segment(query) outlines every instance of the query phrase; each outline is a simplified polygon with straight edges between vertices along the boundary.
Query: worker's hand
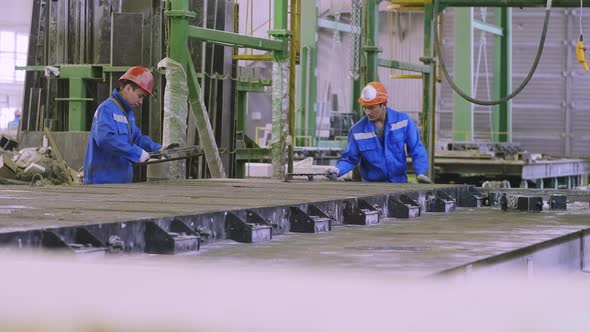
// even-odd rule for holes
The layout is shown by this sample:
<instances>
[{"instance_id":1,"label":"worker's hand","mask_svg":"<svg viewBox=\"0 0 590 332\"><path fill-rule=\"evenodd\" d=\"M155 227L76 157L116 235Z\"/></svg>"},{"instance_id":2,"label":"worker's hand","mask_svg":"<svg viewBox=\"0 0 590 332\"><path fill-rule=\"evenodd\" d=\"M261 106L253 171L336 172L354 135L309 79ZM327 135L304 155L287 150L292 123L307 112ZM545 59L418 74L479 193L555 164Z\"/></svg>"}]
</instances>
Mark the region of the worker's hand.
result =
<instances>
[{"instance_id":1,"label":"worker's hand","mask_svg":"<svg viewBox=\"0 0 590 332\"><path fill-rule=\"evenodd\" d=\"M178 148L181 146L177 143L171 143L169 144L165 147L164 147L160 150L165 151Z\"/></svg>"},{"instance_id":2,"label":"worker's hand","mask_svg":"<svg viewBox=\"0 0 590 332\"><path fill-rule=\"evenodd\" d=\"M418 183L428 184L432 184L432 183L431 179L427 176L422 174L417 174L416 177Z\"/></svg>"},{"instance_id":3,"label":"worker's hand","mask_svg":"<svg viewBox=\"0 0 590 332\"><path fill-rule=\"evenodd\" d=\"M334 181L338 179L339 173L340 172L338 168L334 167L330 167L326 169L324 173L324 176L330 180Z\"/></svg>"},{"instance_id":4,"label":"worker's hand","mask_svg":"<svg viewBox=\"0 0 590 332\"><path fill-rule=\"evenodd\" d=\"M140 157L139 162L142 163L146 161L150 158L150 156L146 151L142 149L142 152Z\"/></svg>"}]
</instances>

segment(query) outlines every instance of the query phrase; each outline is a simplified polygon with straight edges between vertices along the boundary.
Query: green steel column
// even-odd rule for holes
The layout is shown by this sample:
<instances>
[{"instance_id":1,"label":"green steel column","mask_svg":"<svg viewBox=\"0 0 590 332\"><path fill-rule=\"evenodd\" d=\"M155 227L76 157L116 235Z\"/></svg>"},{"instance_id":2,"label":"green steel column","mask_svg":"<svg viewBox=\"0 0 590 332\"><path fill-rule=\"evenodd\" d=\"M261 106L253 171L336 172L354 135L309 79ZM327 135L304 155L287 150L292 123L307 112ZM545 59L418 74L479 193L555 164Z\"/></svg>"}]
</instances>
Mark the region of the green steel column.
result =
<instances>
[{"instance_id":1,"label":"green steel column","mask_svg":"<svg viewBox=\"0 0 590 332\"><path fill-rule=\"evenodd\" d=\"M378 39L378 5L381 0L366 0L362 2L360 44L361 49L359 71L360 75L358 79L352 81L352 104L354 108L358 105L357 100L364 86L368 83L374 81L379 81L378 72L378 53L381 51L377 45ZM358 113L360 117L364 116L362 108L358 106Z\"/></svg>"},{"instance_id":2,"label":"green steel column","mask_svg":"<svg viewBox=\"0 0 590 332\"><path fill-rule=\"evenodd\" d=\"M226 177L219 153L219 152L207 114L201 90L188 47L189 28L188 19L196 15L189 11L188 0L171 0L171 6L169 10L166 10L165 15L170 18L170 30L168 38L169 42L168 56L172 59L182 64L187 75L188 97L192 111L195 116L197 129L200 143L205 155L209 171L213 178L222 178ZM171 105L171 109L175 109L175 105Z\"/></svg>"},{"instance_id":3,"label":"green steel column","mask_svg":"<svg viewBox=\"0 0 590 332\"><path fill-rule=\"evenodd\" d=\"M93 100L92 98L86 98L86 79L98 79L100 76L100 71L98 66L88 65L62 65L60 68L60 78L64 79L68 79L69 89L69 96L66 98L56 98L57 101L68 101L68 131L86 131L87 107L87 102Z\"/></svg>"},{"instance_id":4,"label":"green steel column","mask_svg":"<svg viewBox=\"0 0 590 332\"><path fill-rule=\"evenodd\" d=\"M247 110L247 92L243 91L237 91L237 106L236 127L236 131L242 131L242 138L245 142L246 138L247 116L246 112ZM236 161L234 166L235 172L234 176L237 178L245 178L245 161Z\"/></svg>"},{"instance_id":5,"label":"green steel column","mask_svg":"<svg viewBox=\"0 0 590 332\"><path fill-rule=\"evenodd\" d=\"M290 0L290 30L292 34L290 39L289 50L290 57L289 60L289 69L288 98L289 102L288 109L288 132L290 140L288 147L288 159L287 170L289 173L293 173L293 169L294 147L296 143L295 132L295 103L296 69L296 62L300 47L300 6L301 5L300 0Z\"/></svg>"},{"instance_id":6,"label":"green steel column","mask_svg":"<svg viewBox=\"0 0 590 332\"><path fill-rule=\"evenodd\" d=\"M428 175L430 179L434 181L434 151L435 129L435 104L436 70L436 64L433 59L433 29L438 27L433 26L433 22L434 12L432 4L424 4L424 57L420 59L426 65L430 66L430 73L423 73L423 95L422 118L422 138L428 154L428 158L430 165L428 169Z\"/></svg>"},{"instance_id":7,"label":"green steel column","mask_svg":"<svg viewBox=\"0 0 590 332\"><path fill-rule=\"evenodd\" d=\"M495 48L494 81L494 99L498 99L507 95L512 91L512 86L511 82L512 74L511 60L512 50L512 31L511 8L496 8L496 24L503 29L503 36L496 36ZM493 142L511 142L512 138L511 129L512 100L494 107L492 114L492 138Z\"/></svg>"},{"instance_id":8,"label":"green steel column","mask_svg":"<svg viewBox=\"0 0 590 332\"><path fill-rule=\"evenodd\" d=\"M453 69L454 79L461 90L466 92L473 96L472 89L472 77L473 67L472 58L473 36L473 30L472 26L473 12L472 8L455 8L455 19L454 28L455 32L454 65ZM454 107L452 119L452 132L454 141L473 141L473 104L463 98L454 92L453 95Z\"/></svg>"},{"instance_id":9,"label":"green steel column","mask_svg":"<svg viewBox=\"0 0 590 332\"><path fill-rule=\"evenodd\" d=\"M365 78L363 86L370 82L379 80L378 73L378 54L380 50L378 46L378 3L382 0L367 0L364 2L365 8L364 12L366 18L361 22L364 22L363 29L364 27L365 37L362 44L363 45L362 49L366 57Z\"/></svg>"},{"instance_id":10,"label":"green steel column","mask_svg":"<svg viewBox=\"0 0 590 332\"><path fill-rule=\"evenodd\" d=\"M272 137L271 142L272 168L272 179L284 179L285 175L285 167L287 163L288 151L288 134L289 128L288 117L288 87L289 75L288 48L287 13L288 11L287 0L274 0L274 29L269 31L269 35L274 36L275 39L283 41L284 49L273 53L272 94Z\"/></svg>"},{"instance_id":11,"label":"green steel column","mask_svg":"<svg viewBox=\"0 0 590 332\"><path fill-rule=\"evenodd\" d=\"M86 89L84 80L81 78L69 78L69 91L68 112L68 131L86 131Z\"/></svg>"},{"instance_id":12,"label":"green steel column","mask_svg":"<svg viewBox=\"0 0 590 332\"><path fill-rule=\"evenodd\" d=\"M208 116L204 100L193 63L190 59L186 62L187 66L187 79L189 94L189 99L191 110L195 116L196 123L200 144L204 152L208 168L212 178L225 178L226 176L219 152ZM190 58L189 48L185 48L186 58Z\"/></svg>"},{"instance_id":13,"label":"green steel column","mask_svg":"<svg viewBox=\"0 0 590 332\"><path fill-rule=\"evenodd\" d=\"M165 15L170 18L170 29L168 39L169 43L168 48L168 56L177 62L183 64L184 69L187 70L186 62L187 58L187 54L186 50L188 46L188 18L195 15L189 11L188 0L171 0L171 8L165 12Z\"/></svg>"},{"instance_id":14,"label":"green steel column","mask_svg":"<svg viewBox=\"0 0 590 332\"><path fill-rule=\"evenodd\" d=\"M309 80L311 79L309 73L309 62L311 61L310 48L304 45L305 41L302 35L300 57L300 64L298 70L297 80L298 82L296 110L295 119L296 141L296 145L303 145L303 143L298 137L305 135L306 125L306 117L308 106L309 91L308 90L310 85Z\"/></svg>"},{"instance_id":15,"label":"green steel column","mask_svg":"<svg viewBox=\"0 0 590 332\"><path fill-rule=\"evenodd\" d=\"M317 65L317 53L318 7L317 0L301 0L301 21L300 28L301 32L300 37L301 50L300 55L300 74L299 85L297 90L298 96L298 105L296 117L296 136L305 136L297 142L298 145L307 145L316 146L316 140L317 88L317 78L315 74ZM311 140L307 139L311 136Z\"/></svg>"}]
</instances>

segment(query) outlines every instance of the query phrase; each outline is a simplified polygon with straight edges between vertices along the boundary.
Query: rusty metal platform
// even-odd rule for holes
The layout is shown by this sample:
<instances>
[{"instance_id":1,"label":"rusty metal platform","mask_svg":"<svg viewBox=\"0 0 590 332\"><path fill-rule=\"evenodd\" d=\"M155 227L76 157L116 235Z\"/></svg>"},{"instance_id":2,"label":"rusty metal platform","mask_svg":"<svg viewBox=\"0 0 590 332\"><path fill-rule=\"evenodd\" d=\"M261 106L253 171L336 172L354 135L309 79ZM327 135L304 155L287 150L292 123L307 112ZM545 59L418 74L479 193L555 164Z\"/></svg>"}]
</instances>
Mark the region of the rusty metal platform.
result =
<instances>
[{"instance_id":1,"label":"rusty metal platform","mask_svg":"<svg viewBox=\"0 0 590 332\"><path fill-rule=\"evenodd\" d=\"M224 180L206 179L208 180L191 180L180 182L150 183L116 185L30 187L26 186L0 186L0 233L31 230L53 227L62 227L188 215L253 208L301 204L417 190L426 190L450 188L455 187L447 185L376 184L297 180L286 183L281 181L228 179Z\"/></svg>"},{"instance_id":2,"label":"rusty metal platform","mask_svg":"<svg viewBox=\"0 0 590 332\"><path fill-rule=\"evenodd\" d=\"M473 187L448 185L383 184L296 180L288 183L269 180L208 180L120 185L42 187L0 186L0 244L22 247L57 247L56 242L70 242L93 235L97 243L94 248L106 245L113 233L119 237L123 253L178 253L179 248L190 259L218 262L305 267L323 266L418 276L486 269L490 262L521 265L524 256L525 270L538 260L537 266L559 266L567 270L582 270L589 265L590 256L582 253L590 243L587 239L590 226L588 203L574 204L566 211L545 211L536 214L507 212L496 209L476 207L464 197ZM273 230L261 243L239 243L232 240L228 222L235 219L249 220L252 213L261 220L260 231ZM185 225L189 233L207 230L197 235L202 243L183 238L186 243L170 247L163 251L151 250L150 243L172 241L161 237L174 230L175 225ZM399 198L402 193L414 197L422 212L415 218L406 219L393 216L391 197ZM293 224L299 217L309 221L313 211L324 211L322 215L331 221L307 234L293 233ZM433 213L425 198L434 193L448 195L453 204ZM344 225L351 214L348 210L365 211L363 207L375 210L367 212L367 225ZM254 242L251 235L243 242ZM154 227L160 231L152 235Z\"/></svg>"}]
</instances>

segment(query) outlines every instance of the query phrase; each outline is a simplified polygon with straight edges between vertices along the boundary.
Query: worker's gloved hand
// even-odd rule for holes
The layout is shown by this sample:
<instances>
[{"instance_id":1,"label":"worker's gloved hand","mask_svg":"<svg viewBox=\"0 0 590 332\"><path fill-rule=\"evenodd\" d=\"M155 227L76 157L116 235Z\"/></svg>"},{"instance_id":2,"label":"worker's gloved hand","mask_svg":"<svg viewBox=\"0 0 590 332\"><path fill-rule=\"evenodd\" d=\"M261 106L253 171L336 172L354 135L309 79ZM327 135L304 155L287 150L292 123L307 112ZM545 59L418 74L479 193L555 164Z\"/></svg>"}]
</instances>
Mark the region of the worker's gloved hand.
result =
<instances>
[{"instance_id":1,"label":"worker's gloved hand","mask_svg":"<svg viewBox=\"0 0 590 332\"><path fill-rule=\"evenodd\" d=\"M181 146L177 143L171 143L161 149L163 151L165 151L178 148Z\"/></svg>"},{"instance_id":2,"label":"worker's gloved hand","mask_svg":"<svg viewBox=\"0 0 590 332\"><path fill-rule=\"evenodd\" d=\"M338 168L334 167L330 167L326 169L324 173L324 176L330 180L334 181L338 179L339 173L340 172Z\"/></svg>"},{"instance_id":3,"label":"worker's gloved hand","mask_svg":"<svg viewBox=\"0 0 590 332\"><path fill-rule=\"evenodd\" d=\"M140 157L139 162L142 163L146 161L150 158L150 156L146 151L142 149L142 152Z\"/></svg>"},{"instance_id":4,"label":"worker's gloved hand","mask_svg":"<svg viewBox=\"0 0 590 332\"><path fill-rule=\"evenodd\" d=\"M417 174L416 177L418 183L428 184L432 184L432 183L431 179L427 176L422 174Z\"/></svg>"}]
</instances>

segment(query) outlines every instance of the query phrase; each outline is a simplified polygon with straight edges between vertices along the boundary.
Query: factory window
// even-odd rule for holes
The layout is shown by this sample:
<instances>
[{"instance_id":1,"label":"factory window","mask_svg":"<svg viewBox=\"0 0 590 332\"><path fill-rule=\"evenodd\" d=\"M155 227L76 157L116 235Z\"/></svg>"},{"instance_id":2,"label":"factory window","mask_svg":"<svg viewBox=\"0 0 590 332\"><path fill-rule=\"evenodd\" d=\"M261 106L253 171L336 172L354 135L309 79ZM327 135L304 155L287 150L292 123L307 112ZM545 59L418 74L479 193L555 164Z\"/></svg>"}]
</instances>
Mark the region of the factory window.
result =
<instances>
[{"instance_id":1,"label":"factory window","mask_svg":"<svg viewBox=\"0 0 590 332\"><path fill-rule=\"evenodd\" d=\"M24 82L25 71L16 71L14 66L22 66L26 65L28 42L28 35L23 33L17 33L13 31L0 31L0 83L5 83Z\"/></svg>"}]
</instances>

